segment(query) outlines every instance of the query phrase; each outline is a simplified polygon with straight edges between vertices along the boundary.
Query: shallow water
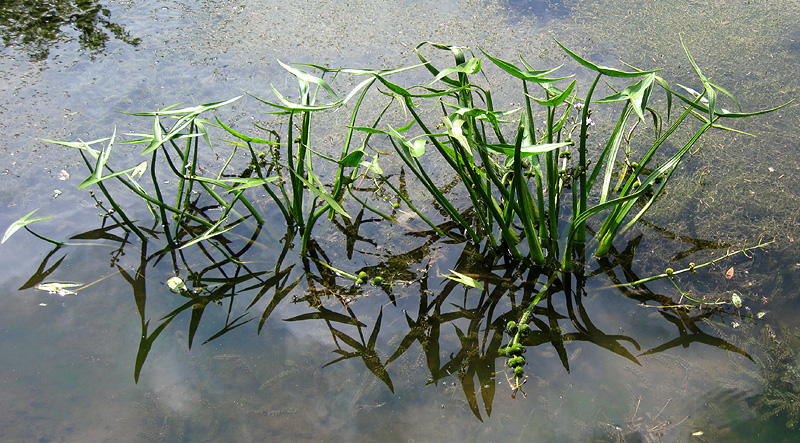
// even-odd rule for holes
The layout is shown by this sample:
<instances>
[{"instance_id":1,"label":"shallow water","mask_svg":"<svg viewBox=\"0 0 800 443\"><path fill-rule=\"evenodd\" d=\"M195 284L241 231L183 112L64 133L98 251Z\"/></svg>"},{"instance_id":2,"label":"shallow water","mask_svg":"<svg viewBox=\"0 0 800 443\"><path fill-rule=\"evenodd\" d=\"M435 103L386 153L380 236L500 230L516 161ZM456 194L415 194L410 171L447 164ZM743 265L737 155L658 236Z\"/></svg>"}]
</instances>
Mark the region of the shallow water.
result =
<instances>
[{"instance_id":1,"label":"shallow water","mask_svg":"<svg viewBox=\"0 0 800 443\"><path fill-rule=\"evenodd\" d=\"M281 286L296 281L258 332L258 321L275 296L273 290L250 306L260 289L241 290L208 305L189 349L190 311L177 315L154 341L136 384L134 374L143 328L149 335L186 300L168 291L164 283L178 265L169 259L147 259L159 247L106 239L93 246L55 249L21 231L0 248L4 292L0 300L0 387L0 438L10 441L276 441L690 441L791 441L795 432L784 427L793 412L760 406L760 400L777 398L770 389L797 396L800 381L790 375L797 364L797 255L791 245L797 235L798 139L788 129L800 123L796 106L744 125L757 139L723 135L709 140L683 171L687 184L665 197L652 217L655 224L687 238L674 238L645 226L633 269L640 277L658 272L694 238L742 244L759 236L778 237L778 247L730 262L738 274L728 281L722 268L680 284L711 296L744 290L748 309L768 312L762 321L744 322L730 312L705 321L643 306L637 298L611 287L607 274L589 278L581 301L589 315L569 318L567 302L554 298L553 317L538 313L544 327L552 317L567 338L560 349L538 335L528 348L528 382L515 399L490 342L518 307L524 287L508 291L495 284L483 295L438 277L469 257L462 245L432 244L366 223L352 258L348 258L338 228L321 224L314 233L327 257L349 272L387 273L411 283L387 291L370 285L353 289L338 279L333 291L312 292L299 260L290 254L277 270L291 268ZM82 43L79 28L65 24L57 36L38 45L16 36L0 55L0 126L4 135L1 227L40 207L37 216L59 215L54 221L35 225L39 232L62 240L102 226L88 193L76 189L86 172L77 153L40 142L39 138L89 140L137 128L142 122L116 112L149 110L179 102L188 105L229 98L245 91L267 97L270 83L282 91L291 87L275 60L359 67L395 67L415 62L412 49L424 39L481 48L509 60L519 53L550 67L566 61L550 39L555 37L599 63L618 66L618 57L639 66L666 66L667 74L683 79L691 75L677 39L680 31L706 73L755 109L798 96L796 32L800 16L793 1L729 7L729 20L710 21L705 28L677 24L701 22L723 5L676 1L638 8L624 1L562 2L571 15L527 16L499 1L385 2L362 0L354 2L302 2L287 10L281 3L206 1L132 1L109 5L107 18L141 41L122 41L100 20L94 26L109 37L102 45ZM264 230L246 256L251 271L274 271L283 231ZM61 296L23 287L35 275L47 280L89 283L109 276L74 295ZM183 273L210 268L208 276L240 275L233 264L217 267L196 250L180 265ZM224 121L245 124L263 110L254 99L244 99L220 114ZM241 314L254 319L207 343L202 344ZM335 295L341 293L363 329L336 321L348 312ZM653 293L676 297L674 287L653 284ZM676 345L645 356L641 353L669 343ZM243 226L234 232L248 239L254 234ZM733 344L754 358L723 349ZM57 178L62 168L72 175L66 182ZM513 92L497 84L499 97ZM636 237L620 238L620 250ZM353 357L325 366L343 355ZM622 26L614 17L629 16ZM428 281L421 270L430 264Z\"/></svg>"}]
</instances>

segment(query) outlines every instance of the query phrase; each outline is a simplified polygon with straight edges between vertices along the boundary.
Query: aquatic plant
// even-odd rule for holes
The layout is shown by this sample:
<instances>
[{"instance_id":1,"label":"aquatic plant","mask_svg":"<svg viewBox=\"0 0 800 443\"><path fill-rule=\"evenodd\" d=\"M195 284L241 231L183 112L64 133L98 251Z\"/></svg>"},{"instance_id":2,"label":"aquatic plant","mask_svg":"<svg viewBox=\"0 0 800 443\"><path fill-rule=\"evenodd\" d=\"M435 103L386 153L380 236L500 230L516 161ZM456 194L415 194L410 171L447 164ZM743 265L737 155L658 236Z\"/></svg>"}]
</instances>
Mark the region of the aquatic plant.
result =
<instances>
[{"instance_id":1,"label":"aquatic plant","mask_svg":"<svg viewBox=\"0 0 800 443\"><path fill-rule=\"evenodd\" d=\"M662 194L695 143L712 128L730 130L718 121L765 114L781 107L749 113L728 111L720 103L726 98L739 105L731 93L708 80L684 45L685 52L702 85L702 92L680 85L681 94L653 70L620 70L596 65L557 42L568 55L592 73L594 80L581 97L575 78L554 76L556 69L537 70L520 56L520 66L482 52L501 72L521 82L521 108L498 111L490 90L472 79L485 73L481 59L464 48L424 42L415 48L421 64L393 70L334 69L311 65L281 65L298 81L298 99L294 102L273 87L274 101L258 98L276 118L276 124L255 124L258 136L203 115L234 102L239 98L178 109L172 107L133 115L152 119L152 131L118 142L116 131L109 138L87 142L47 141L79 149L91 174L79 187L97 186L111 206L107 213L114 225L136 235L144 243L160 234L137 224L109 186L116 181L145 201L167 243L156 257L195 245L211 244L222 257L213 261L246 267L240 251L231 251L225 236L245 221L258 231L265 222L264 207L276 205L288 230L269 285L252 269L203 297L186 289L177 292L190 300L148 335L148 323L142 315L143 340L137 360L136 378L153 341L176 314L192 306L190 345L205 305L233 293L235 285L252 279L260 289L251 306L271 288L276 292L262 316L258 330L275 307L301 280L285 280L292 266L281 268L294 236L301 237L300 255L309 291L315 293L318 284L345 300L345 291L334 282L345 277L355 289L368 282L389 292L393 281L386 275L344 271L330 262L311 236L314 225L326 215L348 237L348 258L365 210L391 223L402 224L396 211L404 210L431 228L414 234L436 241L445 237L469 243L484 268L501 267L525 282L525 300L491 340L494 352L506 357L512 390L516 393L525 381L525 346L535 324L541 331L559 328L534 319L536 305L557 293L565 294L572 319L586 319L579 300L585 289L588 256L603 260L613 253L615 238L640 220ZM359 322L343 300L347 313L315 313L292 320L321 319L359 327L359 341L332 327L332 336L354 350L338 349L342 359L360 357L376 376L393 387L385 366L404 352L399 350L383 364L374 347L382 316L366 341ZM339 153L324 152L312 130L318 115L348 107L349 116ZM634 288L661 277L671 280L681 294L680 307L718 306L728 302L692 298L680 290L672 277L714 264L718 260L625 283ZM151 160L126 168L112 168L110 160L114 144L140 145ZM211 127L223 131L232 150L215 174L200 165L213 149ZM458 267L447 276L451 282L484 291L485 276ZM393 75L422 67L433 77L429 83L402 87ZM451 53L456 65L438 70L421 51L428 46ZM636 362L635 357L612 337L588 327L584 333L607 345L608 349ZM368 92L376 90L389 101L363 123L361 114ZM377 160L391 154L370 145L370 140L391 145L402 170L385 172ZM404 182L406 174L417 180L430 197L410 196ZM361 80L346 94L337 93L332 82L344 76ZM693 325L691 339L738 351L705 336ZM441 188L442 164L455 176L451 189ZM3 240L34 221L28 215L10 227ZM605 137L596 121L619 112ZM395 103L404 117L400 124L386 123ZM481 364L467 369L487 376L491 352ZM615 83L607 96L597 99L602 79ZM567 361L561 338L551 340L563 361ZM430 103L442 113L434 118L421 110ZM653 104L657 89L664 91L665 107ZM269 198L253 204L254 189L263 190ZM431 200L444 222L436 224L429 208ZM374 185L368 193L354 186L361 179ZM384 209L387 194L395 194L391 209ZM361 209L354 220L344 207ZM241 326L237 317L223 331ZM511 338L501 347L503 329ZM684 335L663 349L683 343ZM244 165L237 151L246 148ZM140 179L149 170L149 184ZM617 81L636 81L618 86Z\"/></svg>"},{"instance_id":2,"label":"aquatic plant","mask_svg":"<svg viewBox=\"0 0 800 443\"><path fill-rule=\"evenodd\" d=\"M510 342L504 349L519 388L525 362L520 345L531 310L545 296L556 278L571 279L574 272L579 287L588 252L597 257L607 257L616 237L640 220L665 190L675 171L702 135L712 128L727 129L718 120L747 117L774 111L781 107L749 113L729 111L718 104L718 93L738 103L730 93L707 79L684 44L685 52L703 86L702 93L681 85L684 95L675 91L656 71L624 71L593 64L557 42L568 55L596 75L584 97L575 94L577 80L553 76L555 69L536 70L522 57L520 66L482 52L494 65L522 82L522 110L497 110L490 91L469 78L484 71L479 57L468 57L464 48L426 43L415 48L420 59L434 77L428 85L406 89L381 78L382 83L396 95L411 115L413 121L399 129L390 127L381 133L388 135L397 154L446 215L474 243L486 243L491 254L505 258L506 264L521 263L545 268L541 290L517 323L509 323ZM442 192L430 173L431 163L423 160L431 148L458 177L471 205L467 216L456 202L459 195ZM618 119L597 153L590 147L589 136L597 140L593 110L601 109L604 116L614 112L603 105L621 104ZM456 66L439 70L419 51L425 44L452 53ZM442 132L430 130L437 123L419 112L415 100L437 98L441 112ZM638 80L602 98L594 98L602 78ZM650 104L657 86L666 93L666 109L659 110ZM652 140L643 142L635 131L646 125L646 116L652 119ZM475 288L480 282L455 272L450 278ZM681 114L671 120L675 99L684 104ZM423 211L409 204L409 208L427 222ZM599 227L592 231L586 223L599 218ZM700 128L689 129L692 119L700 122ZM675 152L665 152L671 144L679 146ZM653 278L672 278L671 271ZM562 81L570 81L565 87L556 86ZM540 126L536 122L540 116L545 118ZM539 94L530 90L538 85ZM536 113L535 104L543 109Z\"/></svg>"},{"instance_id":3,"label":"aquatic plant","mask_svg":"<svg viewBox=\"0 0 800 443\"><path fill-rule=\"evenodd\" d=\"M550 77L555 70L535 70L521 57L522 67L484 53L495 65L522 82L523 109L496 111L490 91L471 81L469 75L482 73L481 60L472 56L468 61L463 48L424 43L417 48L417 55L434 77L421 93L412 92L413 88L402 88L381 77L382 82L403 101L413 120L401 129L390 128L381 132L388 135L398 155L448 216L476 243L487 242L493 251L514 261L524 261L569 272L577 258L582 264L586 256L587 220L600 217L600 228L590 236L596 257L606 256L617 235L637 222L663 192L676 169L698 139L711 128L729 129L717 124L721 118L740 118L771 112L778 108L749 113L731 112L716 105L718 91L732 98L728 92L706 79L686 48L686 54L704 86L702 94L682 86L690 95L677 94L655 71L622 71L596 65L560 45L571 57L597 75L583 99L574 94L576 79L561 89L555 84L571 77ZM430 164L422 162L428 142L460 179L472 205L469 217L465 217L454 201L454 197L441 191L429 173ZM590 130L595 124L592 115L593 104L623 104L617 122L599 152L592 152L588 140ZM430 131L431 122L418 112L413 99L439 98L444 132ZM457 66L438 71L418 50L425 44L452 52ZM663 148L679 128L686 127L690 116L703 124L664 159ZM601 99L593 98L597 87L603 77L641 80ZM645 115L652 117L653 142L634 144L635 131L646 123ZM649 104L657 84L666 92L666 109L660 112ZM677 98L686 104L680 116L670 123L673 101ZM533 85L540 85L543 98L536 98L529 89ZM535 122L538 116L546 117L538 129ZM411 207L424 221L424 211ZM534 103L544 108L540 113L534 112ZM445 88L433 88L441 82Z\"/></svg>"}]
</instances>

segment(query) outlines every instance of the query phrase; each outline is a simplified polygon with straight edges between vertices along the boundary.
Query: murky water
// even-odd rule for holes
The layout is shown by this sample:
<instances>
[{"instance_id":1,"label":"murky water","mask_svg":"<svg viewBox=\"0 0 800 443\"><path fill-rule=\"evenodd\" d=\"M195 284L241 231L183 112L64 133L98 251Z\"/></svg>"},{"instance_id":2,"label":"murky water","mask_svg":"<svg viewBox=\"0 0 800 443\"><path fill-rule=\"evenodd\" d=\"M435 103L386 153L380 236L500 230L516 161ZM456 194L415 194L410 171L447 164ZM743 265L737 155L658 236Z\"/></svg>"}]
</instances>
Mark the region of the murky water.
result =
<instances>
[{"instance_id":1,"label":"murky water","mask_svg":"<svg viewBox=\"0 0 800 443\"><path fill-rule=\"evenodd\" d=\"M619 250L637 248L632 266L621 253L608 273L590 277L574 296L553 297L553 305L537 312L539 333L528 341L528 382L514 399L495 348L502 340L502 325L519 315L521 301L532 293L516 275L509 287L502 269L484 294L439 277L479 252L364 223L351 253L338 227L321 223L315 231L319 253L348 272L364 271L406 284L354 287L327 274L313 281L296 255L281 259L282 230L238 228L232 233L255 242L240 265L216 262L197 250L158 259L158 244L91 234L74 239L95 245L56 248L21 231L0 247L2 295L0 302L0 439L8 441L620 441L793 441L799 413L797 273L800 263L792 244L798 234L798 112L794 106L736 127L757 137L723 134L710 138L682 172L687 179L659 203L648 225L619 240ZM553 36L599 63L619 66L618 58L642 67L665 67L665 75L681 81L692 74L679 45L680 32L711 79L734 93L751 109L782 103L800 95L794 72L800 61L796 43L800 12L795 2L658 2L612 1L514 2L508 1L360 2L300 2L287 9L282 3L209 1L131 1L106 5L49 1L34 17L77 17L47 28L20 17L21 3L3 9L4 48L0 56L0 129L3 135L0 227L39 207L38 216L59 216L35 227L51 238L67 239L102 227L94 201L77 187L86 172L77 153L41 142L40 138L90 140L118 132L141 130L142 121L116 112L149 110L176 103L188 105L230 98L246 91L266 98L271 84L283 91L291 86L276 61L381 68L415 63L414 46L425 40L483 48L508 60L520 53L549 67L567 61L551 40ZM708 243L742 245L761 236L778 238L777 246L732 261L695 279L681 280L682 289L711 297L742 293L751 317L764 311L764 319L744 320L734 311L712 315L641 306L678 297L667 283L629 292L607 287L614 281L661 272L680 251L708 248ZM202 307L168 290L164 282L178 270L187 281L193 272L209 297ZM243 99L219 115L227 122L246 124L264 110L254 99ZM49 294L31 287L38 281L97 282L73 295ZM497 97L515 93L515 85L498 85ZM700 252L681 260L700 262L712 252ZM235 276L242 280L220 292L213 292ZM725 279L727 266L736 268L735 278ZM145 221L151 216L143 208L135 215ZM72 176L60 181L61 169Z\"/></svg>"}]
</instances>

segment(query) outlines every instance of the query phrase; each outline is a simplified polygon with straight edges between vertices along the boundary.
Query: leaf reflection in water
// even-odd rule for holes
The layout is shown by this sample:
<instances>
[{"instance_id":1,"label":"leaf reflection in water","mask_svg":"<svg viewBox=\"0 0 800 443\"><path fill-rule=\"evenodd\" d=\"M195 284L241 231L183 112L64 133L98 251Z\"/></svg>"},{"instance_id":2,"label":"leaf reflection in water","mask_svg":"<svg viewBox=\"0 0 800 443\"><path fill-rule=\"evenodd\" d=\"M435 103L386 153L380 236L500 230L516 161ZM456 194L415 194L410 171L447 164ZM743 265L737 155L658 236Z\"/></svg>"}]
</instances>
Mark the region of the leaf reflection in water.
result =
<instances>
[{"instance_id":1,"label":"leaf reflection in water","mask_svg":"<svg viewBox=\"0 0 800 443\"><path fill-rule=\"evenodd\" d=\"M497 386L503 387L510 371L499 353L508 322L519 318L548 277L541 267L510 266L501 258L468 243L442 243L435 233L403 254L375 254L368 241L364 250L355 249L353 262L343 257L352 253L335 245L326 250L316 241L309 244L309 258L290 259L291 231L282 241L283 249L271 253L274 260L270 270L263 270L265 242L273 241L257 227L245 238L241 227L207 240L221 252L198 245L175 252L168 247L148 254L149 242L140 245L138 266L114 265L130 288L141 320L142 334L135 366L135 381L141 374L154 343L175 318L189 316L186 346L190 349L197 335L203 333L205 345L258 318L259 333L277 308L290 302L307 310L284 320L313 329L323 325L330 334L330 351L338 356L321 368L339 365L347 360L360 361L371 377L394 393L399 379L404 386L419 377L406 377L407 365L426 370L429 384L440 384L455 377L467 408L479 420L491 415ZM702 325L716 318L735 315L723 305L697 311L676 306L672 297L652 290L645 284L617 287L616 291L637 305L657 305L661 328L673 328L676 338L664 337L661 342L643 351L639 338L618 330L608 331L595 323L594 310L585 304L601 286L640 280L632 266L634 253L642 237L633 238L621 252L615 250L588 273L566 274L555 281L530 316L530 332L521 343L525 352L552 350L567 373L585 347L570 348L581 341L612 353L640 366L640 357L656 355L670 349L702 343L751 358L747 352ZM165 261L188 288L171 294L165 283L148 278L147 273L163 267ZM317 372L304 366L275 373L259 382L262 390ZM96 241L115 242L120 250L111 256L132 258L128 232L115 237L106 232ZM482 289L467 287L430 270L445 268L481 283ZM351 277L361 273L383 277L381 285L354 285ZM177 302L160 315L164 307L150 300L154 295ZM57 271L62 261L46 268L54 249L39 267L48 275ZM347 264L370 257L370 266L352 269ZM203 320L208 312L221 310L224 319ZM529 357L528 371L537 374L538 360ZM69 290L76 287L40 284L36 287ZM420 357L405 358L413 348Z\"/></svg>"}]
</instances>

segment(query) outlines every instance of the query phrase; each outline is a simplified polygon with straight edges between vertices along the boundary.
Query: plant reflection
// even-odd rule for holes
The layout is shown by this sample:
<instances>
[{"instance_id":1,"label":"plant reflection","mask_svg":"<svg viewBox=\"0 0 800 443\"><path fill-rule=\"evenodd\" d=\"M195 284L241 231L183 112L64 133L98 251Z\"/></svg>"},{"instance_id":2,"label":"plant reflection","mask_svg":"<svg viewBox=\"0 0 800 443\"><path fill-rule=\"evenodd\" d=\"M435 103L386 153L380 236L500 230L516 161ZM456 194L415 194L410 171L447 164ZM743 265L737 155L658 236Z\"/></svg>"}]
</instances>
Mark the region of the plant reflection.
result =
<instances>
[{"instance_id":1,"label":"plant reflection","mask_svg":"<svg viewBox=\"0 0 800 443\"><path fill-rule=\"evenodd\" d=\"M472 412L478 419L491 414L497 386L503 385L509 371L500 353L507 322L518 319L537 294L548 275L542 267L510 267L476 246L437 237L435 233L426 233L423 243L398 255L358 252L360 259L377 256L379 260L353 272L383 277L381 284L354 284L352 279L337 270L353 256L355 243L373 247L379 243L359 232L359 225L370 222L359 216L354 221L333 225L351 237L339 254L312 240L308 255L296 260L289 252L293 246L291 230L280 241L279 251L270 251L268 235L257 226L245 237L241 234L246 228L244 222L231 231L185 249L164 248L150 254L147 247L158 243L159 231L139 227L156 241L131 244L118 223L72 237L116 246L110 262L131 289L141 322L141 336L133 375L137 383L154 342L176 317L189 315L187 347L193 346L203 319L209 311L216 320L224 309L224 321L209 320L205 328L212 327L203 345L257 319L259 333L280 303L291 303L307 306L307 312L283 320L290 322L324 322L331 335L331 351L338 356L324 366L352 359L358 360L394 393L392 375L400 357L419 344L429 373L428 384L434 384L455 375ZM633 254L642 239L641 235L628 241L624 249L598 261L598 266L585 275L578 271L556 280L531 315L531 333L521 342L527 351L546 344L552 347L566 372L571 368L566 342L588 342L638 364L641 356L659 353L675 347L701 343L752 358L743 350L724 339L704 331L703 323L726 313L720 305L698 310L676 304L672 297L655 292L644 285L618 287L621 294L640 304L658 307L663 326L672 325L677 336L643 351L636 337L605 331L596 325L585 301L597 285L588 283L605 275L614 285L640 280L632 266ZM162 281L154 282L146 273L166 260L172 273L185 281L187 289L176 293L170 313L155 319L148 309L148 292L163 300L170 291ZM459 254L450 268L483 282L484 290L469 288L453 280L443 278L435 271L450 253ZM48 254L23 288L29 288L43 281L65 261L59 245ZM139 244L138 264L127 268L120 257ZM399 298L417 299L416 309L400 309ZM387 333L384 314L391 310L396 319ZM274 265L268 271L260 260L269 256L274 254ZM727 246L695 240L692 244L719 249ZM535 372L536 360L529 359L530 372ZM449 226L439 225L441 232L449 232Z\"/></svg>"},{"instance_id":2,"label":"plant reflection","mask_svg":"<svg viewBox=\"0 0 800 443\"><path fill-rule=\"evenodd\" d=\"M111 11L98 2L93 0L10 0L0 3L0 32L5 46L20 45L28 52L31 61L43 61L49 56L50 48L57 43L70 40L69 31L65 28L72 28L79 33L78 40L81 50L87 51L93 56L103 52L112 35L125 43L136 46L140 43L140 39L131 37L130 33L121 25L111 21Z\"/></svg>"}]
</instances>

